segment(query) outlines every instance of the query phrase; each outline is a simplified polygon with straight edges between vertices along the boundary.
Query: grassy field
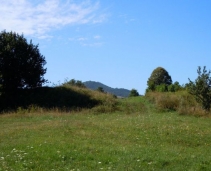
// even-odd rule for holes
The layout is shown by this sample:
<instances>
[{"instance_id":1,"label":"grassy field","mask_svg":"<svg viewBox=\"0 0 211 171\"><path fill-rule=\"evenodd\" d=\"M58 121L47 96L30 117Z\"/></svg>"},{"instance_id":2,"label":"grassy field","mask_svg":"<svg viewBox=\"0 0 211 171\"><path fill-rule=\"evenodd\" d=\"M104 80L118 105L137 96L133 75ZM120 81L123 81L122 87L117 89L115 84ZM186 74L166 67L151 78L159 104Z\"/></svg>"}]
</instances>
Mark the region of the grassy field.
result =
<instances>
[{"instance_id":1,"label":"grassy field","mask_svg":"<svg viewBox=\"0 0 211 171\"><path fill-rule=\"evenodd\" d=\"M176 112L158 112L154 110L153 105L147 102L144 97L138 97L134 98L122 99L119 102L120 111L102 114L98 110L86 110L78 112L64 113L57 111L44 111L28 113L26 112L14 114L0 114L0 170L5 171L9 171L13 170L18 171L26 170L41 171L68 171L107 170L127 171L142 170L204 170L211 170L211 131L210 127L211 119L207 117L200 117L180 115Z\"/></svg>"}]
</instances>

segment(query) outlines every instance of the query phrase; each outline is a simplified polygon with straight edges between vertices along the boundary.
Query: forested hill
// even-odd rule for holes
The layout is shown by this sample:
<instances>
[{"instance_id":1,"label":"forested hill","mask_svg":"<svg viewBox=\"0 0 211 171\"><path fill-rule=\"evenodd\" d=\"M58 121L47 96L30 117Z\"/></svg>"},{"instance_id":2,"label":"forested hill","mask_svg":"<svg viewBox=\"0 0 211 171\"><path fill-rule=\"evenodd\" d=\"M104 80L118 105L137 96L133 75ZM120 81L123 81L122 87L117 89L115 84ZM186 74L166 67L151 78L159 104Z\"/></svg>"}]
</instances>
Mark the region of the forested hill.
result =
<instances>
[{"instance_id":1,"label":"forested hill","mask_svg":"<svg viewBox=\"0 0 211 171\"><path fill-rule=\"evenodd\" d=\"M99 87L102 87L104 91L115 95L118 96L124 97L128 97L130 93L130 90L129 90L122 88L112 88L99 82L91 81L87 81L83 83L86 87L90 89L95 90Z\"/></svg>"}]
</instances>

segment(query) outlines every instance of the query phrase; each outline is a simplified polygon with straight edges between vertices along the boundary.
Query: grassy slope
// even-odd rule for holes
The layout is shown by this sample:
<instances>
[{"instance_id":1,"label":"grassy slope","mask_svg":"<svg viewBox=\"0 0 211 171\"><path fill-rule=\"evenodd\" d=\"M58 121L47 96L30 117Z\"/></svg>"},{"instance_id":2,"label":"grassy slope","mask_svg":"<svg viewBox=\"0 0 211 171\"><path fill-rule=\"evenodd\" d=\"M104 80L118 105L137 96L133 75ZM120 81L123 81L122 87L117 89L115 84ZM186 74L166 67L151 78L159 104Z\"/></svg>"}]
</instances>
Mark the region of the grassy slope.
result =
<instances>
[{"instance_id":1,"label":"grassy slope","mask_svg":"<svg viewBox=\"0 0 211 171\"><path fill-rule=\"evenodd\" d=\"M121 112L97 115L90 112L82 112L73 114L57 113L55 111L36 114L28 114L0 115L0 170L62 170L85 170L150 170L211 170L211 141L210 118L198 118L191 116L182 116L172 112L164 113L157 113L152 110L152 106L142 97L123 99L120 103Z\"/></svg>"},{"instance_id":2,"label":"grassy slope","mask_svg":"<svg viewBox=\"0 0 211 171\"><path fill-rule=\"evenodd\" d=\"M4 112L21 110L24 109L30 110L36 108L41 108L47 110L53 109L57 109L61 111L65 111L80 110L86 108L90 108L98 106L104 103L107 105L110 105L106 102L110 102L110 104L115 104L115 100L112 94L106 94L84 88L82 88L75 86L67 85L62 86L52 87L42 87L34 89L19 89L16 93L6 94L0 96L0 113Z\"/></svg>"}]
</instances>

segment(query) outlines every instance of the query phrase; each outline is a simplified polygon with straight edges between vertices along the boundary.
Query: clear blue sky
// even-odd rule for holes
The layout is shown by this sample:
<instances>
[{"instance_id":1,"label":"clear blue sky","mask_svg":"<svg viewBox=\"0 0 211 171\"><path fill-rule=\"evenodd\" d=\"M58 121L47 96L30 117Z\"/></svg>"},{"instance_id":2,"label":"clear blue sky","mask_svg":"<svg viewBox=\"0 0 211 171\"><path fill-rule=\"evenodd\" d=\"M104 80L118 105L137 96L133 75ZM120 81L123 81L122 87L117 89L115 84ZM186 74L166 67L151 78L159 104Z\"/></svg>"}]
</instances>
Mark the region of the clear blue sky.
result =
<instances>
[{"instance_id":1,"label":"clear blue sky","mask_svg":"<svg viewBox=\"0 0 211 171\"><path fill-rule=\"evenodd\" d=\"M136 0L132 1L124 0L70 0L0 0L0 30L13 31L24 34L28 41L31 38L34 44L39 44L40 52L45 56L47 63L47 71L45 78L51 82L56 84L64 82L65 79L74 79L84 81L98 81L114 88L125 88L130 90L134 88L138 90L140 94L144 94L147 85L147 81L154 69L160 66L166 69L172 77L173 82L177 81L181 84L187 83L189 78L194 81L197 76L196 69L200 66L205 66L211 71L211 0Z\"/></svg>"}]
</instances>

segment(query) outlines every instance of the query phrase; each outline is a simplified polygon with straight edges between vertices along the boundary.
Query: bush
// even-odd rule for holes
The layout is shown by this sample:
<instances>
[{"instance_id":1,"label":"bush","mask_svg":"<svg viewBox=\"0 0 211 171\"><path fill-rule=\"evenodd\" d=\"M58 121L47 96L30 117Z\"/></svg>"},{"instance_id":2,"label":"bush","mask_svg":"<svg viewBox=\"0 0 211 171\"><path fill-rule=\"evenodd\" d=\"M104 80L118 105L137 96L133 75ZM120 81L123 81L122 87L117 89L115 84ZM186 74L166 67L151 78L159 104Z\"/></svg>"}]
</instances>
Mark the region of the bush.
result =
<instances>
[{"instance_id":1,"label":"bush","mask_svg":"<svg viewBox=\"0 0 211 171\"><path fill-rule=\"evenodd\" d=\"M170 92L175 92L175 86L176 85L172 84L167 87L169 93Z\"/></svg>"}]
</instances>

